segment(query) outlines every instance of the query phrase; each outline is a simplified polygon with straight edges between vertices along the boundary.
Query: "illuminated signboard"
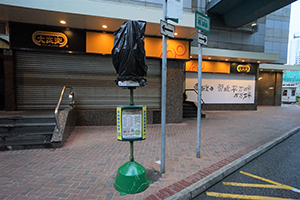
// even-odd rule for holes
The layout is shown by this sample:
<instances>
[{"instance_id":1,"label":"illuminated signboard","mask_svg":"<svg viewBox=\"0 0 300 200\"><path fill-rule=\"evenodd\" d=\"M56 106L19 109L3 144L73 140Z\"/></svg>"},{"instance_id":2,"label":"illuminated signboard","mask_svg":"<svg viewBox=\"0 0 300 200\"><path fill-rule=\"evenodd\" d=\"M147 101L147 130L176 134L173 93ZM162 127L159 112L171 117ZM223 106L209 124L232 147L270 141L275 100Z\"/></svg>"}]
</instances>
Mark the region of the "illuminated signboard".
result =
<instances>
[{"instance_id":1,"label":"illuminated signboard","mask_svg":"<svg viewBox=\"0 0 300 200\"><path fill-rule=\"evenodd\" d=\"M226 73L229 74L230 72L230 63L226 62L222 62L208 61L202 61L202 72L222 73ZM198 60L191 60L187 62L186 63L185 71L194 72L198 72Z\"/></svg>"},{"instance_id":2,"label":"illuminated signboard","mask_svg":"<svg viewBox=\"0 0 300 200\"><path fill-rule=\"evenodd\" d=\"M88 53L111 54L114 42L114 35L107 33L91 32L87 32L86 41L86 52ZM167 58L180 59L190 60L189 42L188 40L167 39ZM145 37L145 52L147 57L153 57L162 58L162 42L161 38L149 37Z\"/></svg>"},{"instance_id":3,"label":"illuminated signboard","mask_svg":"<svg viewBox=\"0 0 300 200\"><path fill-rule=\"evenodd\" d=\"M58 32L39 31L38 31L35 31L32 35L32 40L36 45L41 46L48 46L59 47L63 47L67 45L68 41L68 39L66 35L62 33Z\"/></svg>"},{"instance_id":4,"label":"illuminated signboard","mask_svg":"<svg viewBox=\"0 0 300 200\"><path fill-rule=\"evenodd\" d=\"M86 30L76 29L63 27L45 26L47 25L30 24L11 22L9 23L10 29L10 45L12 49L26 49L43 50L59 52L86 52Z\"/></svg>"}]
</instances>

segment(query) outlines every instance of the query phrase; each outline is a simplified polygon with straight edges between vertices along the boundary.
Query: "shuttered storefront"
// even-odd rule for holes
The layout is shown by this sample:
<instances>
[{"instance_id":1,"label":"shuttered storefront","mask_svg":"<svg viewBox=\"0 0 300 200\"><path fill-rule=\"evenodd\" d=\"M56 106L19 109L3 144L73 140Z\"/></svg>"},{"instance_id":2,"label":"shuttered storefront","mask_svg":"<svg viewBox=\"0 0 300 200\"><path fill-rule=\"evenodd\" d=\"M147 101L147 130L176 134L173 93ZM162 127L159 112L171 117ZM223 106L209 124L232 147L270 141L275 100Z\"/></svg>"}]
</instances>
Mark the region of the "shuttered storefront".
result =
<instances>
[{"instance_id":1,"label":"shuttered storefront","mask_svg":"<svg viewBox=\"0 0 300 200\"><path fill-rule=\"evenodd\" d=\"M118 87L114 82L117 76L114 68L112 64L111 56L107 56L91 54L79 54L57 53L44 52L22 51L15 51L16 74L17 110L32 109L55 109L58 100L62 89L64 85L73 86L75 94L76 109L91 109L114 108L118 105L129 105L129 90ZM150 108L160 108L161 84L161 80L160 59L147 59L148 71L146 87L138 88L134 91L134 100L136 105L146 105ZM67 95L65 95L63 104L67 104Z\"/></svg>"}]
</instances>

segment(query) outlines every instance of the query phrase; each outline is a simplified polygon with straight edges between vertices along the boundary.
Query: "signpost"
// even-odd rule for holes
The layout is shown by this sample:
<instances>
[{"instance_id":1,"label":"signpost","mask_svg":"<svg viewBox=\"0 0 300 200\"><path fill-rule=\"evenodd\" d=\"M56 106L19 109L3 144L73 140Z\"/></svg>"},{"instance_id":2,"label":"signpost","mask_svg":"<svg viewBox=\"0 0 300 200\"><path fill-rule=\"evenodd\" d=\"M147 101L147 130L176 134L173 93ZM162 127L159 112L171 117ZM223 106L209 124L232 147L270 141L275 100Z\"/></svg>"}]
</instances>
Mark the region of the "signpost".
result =
<instances>
[{"instance_id":1,"label":"signpost","mask_svg":"<svg viewBox=\"0 0 300 200\"><path fill-rule=\"evenodd\" d=\"M207 36L202 34L199 32L198 35L198 43L204 45L208 46L207 45Z\"/></svg>"},{"instance_id":2,"label":"signpost","mask_svg":"<svg viewBox=\"0 0 300 200\"><path fill-rule=\"evenodd\" d=\"M197 111L197 146L196 157L200 159L200 147L201 129L201 101L202 81L202 44L207 45L207 36L201 34L201 30L206 31L204 32L210 33L210 18L207 16L197 11L195 11L195 28L199 29L198 36L198 46L199 50L198 55L198 87L197 104L198 102Z\"/></svg>"},{"instance_id":3,"label":"signpost","mask_svg":"<svg viewBox=\"0 0 300 200\"><path fill-rule=\"evenodd\" d=\"M165 173L165 141L166 123L166 79L167 73L166 69L167 65L167 40L166 35L163 34L162 37L162 83L162 89L161 108L161 173ZM163 3L163 20L167 21L167 0L164 0Z\"/></svg>"},{"instance_id":4,"label":"signpost","mask_svg":"<svg viewBox=\"0 0 300 200\"><path fill-rule=\"evenodd\" d=\"M195 11L195 28L196 28L205 32L210 33L210 18L202 13L198 12L200 11Z\"/></svg>"},{"instance_id":5,"label":"signpost","mask_svg":"<svg viewBox=\"0 0 300 200\"><path fill-rule=\"evenodd\" d=\"M174 38L175 28L175 26L166 22L167 21L160 20L160 33L163 35Z\"/></svg>"}]
</instances>

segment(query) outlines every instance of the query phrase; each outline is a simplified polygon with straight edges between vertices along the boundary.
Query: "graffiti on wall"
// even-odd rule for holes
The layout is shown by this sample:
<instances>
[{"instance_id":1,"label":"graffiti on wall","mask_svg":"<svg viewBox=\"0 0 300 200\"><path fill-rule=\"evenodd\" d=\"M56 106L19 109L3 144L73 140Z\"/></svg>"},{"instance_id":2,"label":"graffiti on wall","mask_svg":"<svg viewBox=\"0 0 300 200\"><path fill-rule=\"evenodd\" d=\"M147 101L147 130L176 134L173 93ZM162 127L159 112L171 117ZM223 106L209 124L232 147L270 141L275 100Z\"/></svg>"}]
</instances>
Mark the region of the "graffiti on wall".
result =
<instances>
[{"instance_id":1,"label":"graffiti on wall","mask_svg":"<svg viewBox=\"0 0 300 200\"><path fill-rule=\"evenodd\" d=\"M222 93L232 93L232 96L233 98L248 99L252 98L252 92L251 94L252 88L251 90L251 85L246 86L240 85L227 85L220 83L217 85L216 91ZM205 92L213 92L215 89L213 85L205 84L201 86L201 89L202 93ZM198 83L197 82L194 86L194 87L197 91L198 87Z\"/></svg>"},{"instance_id":2,"label":"graffiti on wall","mask_svg":"<svg viewBox=\"0 0 300 200\"><path fill-rule=\"evenodd\" d=\"M254 103L255 99L255 76L249 75L245 76L237 74L203 74L202 82L201 87L201 98L207 103L219 103L223 104L230 103L250 104ZM198 78L196 73L188 72L186 74L186 89L198 89ZM190 101L197 101L197 95L192 93L194 92L190 90L187 94Z\"/></svg>"}]
</instances>

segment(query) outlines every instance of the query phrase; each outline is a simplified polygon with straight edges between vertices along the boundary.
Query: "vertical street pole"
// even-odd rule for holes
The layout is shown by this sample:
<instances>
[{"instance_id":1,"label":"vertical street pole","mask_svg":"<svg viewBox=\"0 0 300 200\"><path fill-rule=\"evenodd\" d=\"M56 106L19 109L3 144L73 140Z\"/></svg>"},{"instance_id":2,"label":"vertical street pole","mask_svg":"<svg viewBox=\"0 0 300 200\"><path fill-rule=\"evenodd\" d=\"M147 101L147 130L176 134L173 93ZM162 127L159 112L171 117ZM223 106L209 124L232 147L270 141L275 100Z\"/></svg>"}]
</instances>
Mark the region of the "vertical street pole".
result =
<instances>
[{"instance_id":1,"label":"vertical street pole","mask_svg":"<svg viewBox=\"0 0 300 200\"><path fill-rule=\"evenodd\" d=\"M165 142L166 122L166 78L167 54L167 39L165 35L162 35L163 48L162 49L162 90L161 109L161 173L165 173ZM167 0L164 0L163 5L163 20L166 21L167 21Z\"/></svg>"},{"instance_id":2,"label":"vertical street pole","mask_svg":"<svg viewBox=\"0 0 300 200\"><path fill-rule=\"evenodd\" d=\"M133 142L135 141L130 141L130 161L133 162L134 160L134 147ZM130 91L130 105L133 106L134 104L134 97L133 92L134 88L133 87L129 87Z\"/></svg>"},{"instance_id":3,"label":"vertical street pole","mask_svg":"<svg viewBox=\"0 0 300 200\"><path fill-rule=\"evenodd\" d=\"M201 129L201 100L202 82L202 47L200 43L198 43L198 50L199 48L198 57L198 87L197 104L198 102L197 111L197 148L196 157L199 158L200 158L200 147ZM200 29L199 32L200 33L201 33Z\"/></svg>"},{"instance_id":4,"label":"vertical street pole","mask_svg":"<svg viewBox=\"0 0 300 200\"><path fill-rule=\"evenodd\" d=\"M133 91L135 88L131 87L129 87L130 91L130 105L134 105Z\"/></svg>"}]
</instances>

